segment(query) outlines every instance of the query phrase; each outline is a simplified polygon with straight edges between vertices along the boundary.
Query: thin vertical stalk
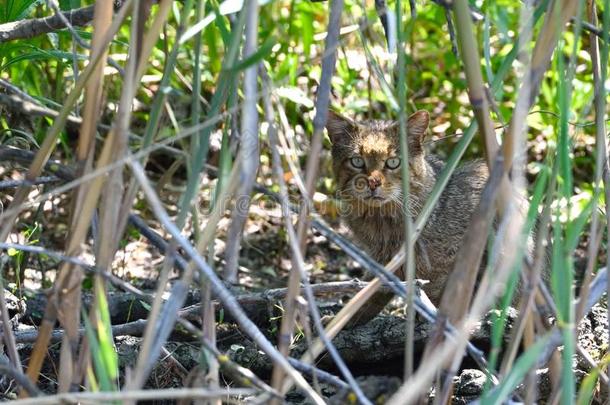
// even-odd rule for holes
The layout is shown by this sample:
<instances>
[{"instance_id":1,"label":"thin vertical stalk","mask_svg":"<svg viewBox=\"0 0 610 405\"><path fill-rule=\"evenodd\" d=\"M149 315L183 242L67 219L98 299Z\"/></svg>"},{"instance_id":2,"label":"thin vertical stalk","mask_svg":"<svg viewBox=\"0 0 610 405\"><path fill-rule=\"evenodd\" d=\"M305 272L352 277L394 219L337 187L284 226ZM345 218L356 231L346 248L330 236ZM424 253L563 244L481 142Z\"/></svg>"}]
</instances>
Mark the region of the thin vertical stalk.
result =
<instances>
[{"instance_id":1,"label":"thin vertical stalk","mask_svg":"<svg viewBox=\"0 0 610 405\"><path fill-rule=\"evenodd\" d=\"M249 209L252 189L255 182L259 164L258 119L257 103L258 93L257 79L258 75L258 64L254 64L245 70L244 77L244 100L242 105L240 151L242 158L239 163L241 175L240 182L236 197L238 202L233 210L231 223L227 237L227 245L225 253L226 263L224 270L224 277L228 282L237 283L238 262L242 236ZM243 7L247 17L245 32L245 42L243 52L243 59L247 58L256 52L258 37L258 0L248 0Z\"/></svg>"},{"instance_id":2,"label":"thin vertical stalk","mask_svg":"<svg viewBox=\"0 0 610 405\"><path fill-rule=\"evenodd\" d=\"M492 346L489 358L490 369L495 371L497 363L505 327L510 298L514 292L514 289L519 276L518 272L520 266L516 265L512 272L509 280L508 287L500 301L498 311L495 311L493 317L493 326L491 336ZM532 20L532 3L528 1L521 4L519 16L519 30L521 34L518 39L517 49L523 49L531 40L533 27L537 19L540 11L546 9L546 4L540 4L534 12L534 17ZM521 157L525 158L527 156L524 149L524 142L519 143L514 139L506 135L502 146L504 154L507 148L519 148L516 153ZM530 91L530 77L526 69L525 74L519 74L522 78L520 93L526 93ZM528 108L514 108L512 119L516 119L525 122L526 120ZM517 165L512 177L514 183L522 179L522 165ZM522 140L523 132L519 132L512 135ZM530 201L530 210L535 204L535 196ZM524 60L530 63L529 54L525 53ZM506 172L510 169L507 165L503 165ZM502 97L498 93L495 97ZM522 236L518 239L522 241Z\"/></svg>"},{"instance_id":3,"label":"thin vertical stalk","mask_svg":"<svg viewBox=\"0 0 610 405\"><path fill-rule=\"evenodd\" d=\"M206 375L201 375L198 381L212 388L218 388L219 377L218 373L219 367L218 361L207 348L212 348L216 351L216 344L215 313L212 301L212 294L210 284L204 277L200 277L202 329L201 337L202 345L200 357L207 365ZM201 31L195 36L194 47L193 74L191 110L191 123L194 127L200 123L201 115L201 67L202 35ZM203 0L195 0L195 21L199 22L203 19L204 4ZM212 211L219 200L220 190L223 185L219 179L217 183L211 207ZM196 151L199 147L199 142L203 141L201 134L197 134L191 138L191 145ZM196 241L200 243L199 221L196 220L197 216L193 214L193 227L196 231ZM214 249L212 241L208 250L208 262L212 268L214 260ZM207 405L220 405L220 399L216 399L203 402ZM197 212L195 206L192 211ZM193 174L189 172L189 178Z\"/></svg>"},{"instance_id":4,"label":"thin vertical stalk","mask_svg":"<svg viewBox=\"0 0 610 405\"><path fill-rule=\"evenodd\" d=\"M491 120L484 83L482 76L479 54L475 40L471 15L469 5L467 0L456 0L453 6L457 38L468 85L468 96L476 118L485 148L485 155L489 169L491 169L494 157L496 156L499 146L495 134L494 126Z\"/></svg>"},{"instance_id":5,"label":"thin vertical stalk","mask_svg":"<svg viewBox=\"0 0 610 405\"><path fill-rule=\"evenodd\" d=\"M77 164L83 169L86 160L90 166L93 158L93 152L95 145L95 138L97 119L100 109L99 104L101 100L103 84L103 80L98 79L102 76L107 54L107 48L103 42L103 29L107 28L106 24L111 21L113 11L112 5L105 2L96 2L94 7L93 36L91 44L93 51L101 52L101 62L96 66L91 75L92 79L87 82L85 90L84 117L80 130L77 151ZM80 189L85 189L85 184Z\"/></svg>"},{"instance_id":6,"label":"thin vertical stalk","mask_svg":"<svg viewBox=\"0 0 610 405\"><path fill-rule=\"evenodd\" d=\"M341 14L344 6L344 0L332 0L330 3L330 13L327 28L327 34L324 53L322 59L322 72L315 103L316 111L313 123L313 134L308 158L306 168L305 184L308 194L304 198L299 217L297 229L297 234L299 239L302 253L304 252L306 243L306 233L309 226L309 213L310 209L309 202L315 190L315 183L318 176L319 162L319 158L322 148L322 135L326 124L330 102L331 81L335 70L336 52L339 39Z\"/></svg>"},{"instance_id":7,"label":"thin vertical stalk","mask_svg":"<svg viewBox=\"0 0 610 405\"><path fill-rule=\"evenodd\" d=\"M566 404L574 403L575 395L575 380L572 368L572 360L575 353L576 342L574 293L573 282L574 263L570 246L565 240L569 235L570 229L563 230L558 218L554 224L554 237L552 274L551 278L554 296L557 306L557 322L562 332L564 343L564 349L561 355L562 359L561 382L561 403ZM570 156L571 148L568 123L572 93L572 83L576 68L575 61L582 25L582 18L584 2L579 0L577 7L576 22L574 29L574 46L570 57L568 66L564 66L563 42L560 38L556 58L556 70L559 76L565 75L566 79L558 83L557 93L559 105L559 126L557 146L557 161L561 180L558 191L560 201L564 201L568 224L570 222L571 198L573 191L573 183L572 164ZM560 19L559 9L556 9L553 17Z\"/></svg>"},{"instance_id":8,"label":"thin vertical stalk","mask_svg":"<svg viewBox=\"0 0 610 405\"><path fill-rule=\"evenodd\" d=\"M410 201L409 162L407 117L406 106L407 98L405 41L405 34L403 28L402 0L397 0L395 7L396 16L397 60L397 70L398 74L396 90L399 107L398 115L401 162L401 176L404 202L402 206L404 219L405 245L406 258L404 278L409 286L413 285L415 277L415 269L412 216L408 202ZM414 365L413 354L414 349L413 344L414 339L415 315L414 300L415 288L407 288L406 307L407 314L405 348L404 380L408 379L412 375Z\"/></svg>"},{"instance_id":9,"label":"thin vertical stalk","mask_svg":"<svg viewBox=\"0 0 610 405\"><path fill-rule=\"evenodd\" d=\"M606 133L606 93L604 89L608 73L610 29L610 0L605 0L604 5L602 21L602 38L603 42L600 57L600 70L599 79L596 84L596 88L595 92L596 96L595 104L596 116L596 128L600 138L605 140L596 146L600 148L605 146L604 156L605 160L603 175L605 198L606 226L607 230L606 263L606 267L610 272L610 243L607 242L610 240L610 168L608 152ZM610 319L610 277L608 277L606 286L607 312L608 319ZM606 389L610 391L610 381ZM607 334L610 340L610 327Z\"/></svg>"},{"instance_id":10,"label":"thin vertical stalk","mask_svg":"<svg viewBox=\"0 0 610 405\"><path fill-rule=\"evenodd\" d=\"M96 262L100 269L109 270L118 247L122 229L117 226L121 216L121 202L124 191L123 166L117 166L110 171L101 195L100 212L100 223L96 244ZM142 27L146 16L136 11L132 16L130 35L130 47L118 111L113 130L117 136L112 138L112 158L115 162L124 158L128 151L128 140L132 106L136 91L136 84L135 75L137 70L138 54L141 50L138 45L138 38L140 34L138 27ZM108 333L108 341L112 342L111 326L94 322L98 319L110 319L106 297L106 280L100 275L95 275L94 304L91 309L89 315L92 325L98 329L98 333ZM88 335L82 340L80 358L80 370L72 378L72 385L78 385L83 378L90 356L91 342ZM141 4L140 0L134 0L134 10L139 10ZM109 375L114 379L117 375Z\"/></svg>"},{"instance_id":11,"label":"thin vertical stalk","mask_svg":"<svg viewBox=\"0 0 610 405\"><path fill-rule=\"evenodd\" d=\"M335 69L336 53L339 37L340 21L343 8L343 0L332 0L330 4L330 14L328 24L328 34L326 38L324 54L322 60L322 70L320 84L318 88L316 104L316 114L314 118L314 131L306 168L305 188L307 194L303 196L303 204L301 204L297 227L297 236L301 253L305 253L307 230L309 226L309 202L314 193L319 164L319 157L322 147L322 134L326 124L330 102L331 80ZM285 302L286 310L282 319L279 332L278 348L279 352L285 355L288 353L290 338L294 328L295 316L295 301L300 289L300 274L294 266L288 279L288 292ZM283 384L282 370L276 366L272 375L272 387L278 390L288 384Z\"/></svg>"},{"instance_id":12,"label":"thin vertical stalk","mask_svg":"<svg viewBox=\"0 0 610 405\"><path fill-rule=\"evenodd\" d=\"M550 9L546 13L544 24L537 38L529 67L522 82L522 86L519 90L514 110L521 113L513 114L502 145L505 169L509 170L512 166L515 155L515 149L518 145L516 141L517 134L523 134L526 129L526 121L523 114L527 113L537 97L542 79L549 66L561 32L566 23L574 15L578 0L567 0L565 1L552 1Z\"/></svg>"}]
</instances>

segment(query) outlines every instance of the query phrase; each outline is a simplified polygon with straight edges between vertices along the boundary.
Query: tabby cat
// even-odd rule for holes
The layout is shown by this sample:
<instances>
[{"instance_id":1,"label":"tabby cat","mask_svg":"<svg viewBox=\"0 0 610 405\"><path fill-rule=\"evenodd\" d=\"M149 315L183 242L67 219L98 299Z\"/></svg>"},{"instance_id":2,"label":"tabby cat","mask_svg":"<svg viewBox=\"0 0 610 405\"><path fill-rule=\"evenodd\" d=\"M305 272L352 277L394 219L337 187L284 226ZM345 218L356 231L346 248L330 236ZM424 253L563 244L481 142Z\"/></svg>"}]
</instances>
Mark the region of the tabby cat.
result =
<instances>
[{"instance_id":1,"label":"tabby cat","mask_svg":"<svg viewBox=\"0 0 610 405\"><path fill-rule=\"evenodd\" d=\"M376 120L361 122L356 122L330 111L326 129L331 139L333 167L339 195L343 202L342 217L352 232L356 243L381 264L386 264L399 250L404 243L404 219L402 207L405 201L402 189L398 123L391 121ZM416 278L430 281L423 288L435 305L439 305L443 290L473 213L479 202L482 191L488 177L488 170L484 161L478 160L467 163L456 169L427 222L415 246ZM434 155L426 154L423 143L429 123L429 114L425 111L418 111L409 117L407 127L409 178L410 193L407 204L409 212L413 220L418 216L444 165L443 161ZM393 297L392 293L377 292L351 323L358 324L366 322L379 313ZM404 278L400 270L397 275Z\"/></svg>"}]
</instances>

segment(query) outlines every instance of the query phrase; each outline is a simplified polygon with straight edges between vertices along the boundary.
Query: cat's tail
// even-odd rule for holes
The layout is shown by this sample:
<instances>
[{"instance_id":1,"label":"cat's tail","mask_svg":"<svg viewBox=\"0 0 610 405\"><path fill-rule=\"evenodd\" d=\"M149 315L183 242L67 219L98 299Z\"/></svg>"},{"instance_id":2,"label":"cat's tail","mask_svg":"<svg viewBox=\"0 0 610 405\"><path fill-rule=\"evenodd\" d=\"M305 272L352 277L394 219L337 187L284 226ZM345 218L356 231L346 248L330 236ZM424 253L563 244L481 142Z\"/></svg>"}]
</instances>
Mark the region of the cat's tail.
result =
<instances>
[{"instance_id":1,"label":"cat's tail","mask_svg":"<svg viewBox=\"0 0 610 405\"><path fill-rule=\"evenodd\" d=\"M356 314L351 319L345 327L349 329L366 323L379 314L392 299L394 296L394 292L378 291L373 294Z\"/></svg>"}]
</instances>

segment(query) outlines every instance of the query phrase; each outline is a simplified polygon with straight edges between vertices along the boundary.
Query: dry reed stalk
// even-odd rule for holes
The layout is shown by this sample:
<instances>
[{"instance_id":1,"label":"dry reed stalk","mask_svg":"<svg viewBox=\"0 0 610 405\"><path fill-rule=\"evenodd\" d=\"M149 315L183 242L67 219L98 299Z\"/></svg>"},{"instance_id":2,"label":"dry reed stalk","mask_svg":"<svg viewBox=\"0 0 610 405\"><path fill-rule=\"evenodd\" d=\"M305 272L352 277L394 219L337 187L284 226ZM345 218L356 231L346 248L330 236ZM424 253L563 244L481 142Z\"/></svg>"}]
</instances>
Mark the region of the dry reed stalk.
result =
<instances>
[{"instance_id":1,"label":"dry reed stalk","mask_svg":"<svg viewBox=\"0 0 610 405\"><path fill-rule=\"evenodd\" d=\"M510 185L502 174L495 174L499 181L492 194L482 199L478 209L483 210L474 216L459 253L442 299L435 335L426 347L423 364L428 364L428 358L442 342L445 322L457 324L467 312L486 244L481 242L487 239L487 234L495 212L494 207L488 205L490 200L497 204L502 212L504 208L504 202L510 193ZM468 94L485 148L485 155L490 172L494 177L494 164L499 148L490 114L486 88L481 71L480 59L469 7L468 2L464 0L458 0L452 5L456 23L457 38L468 85ZM445 383L441 386L435 402L442 403L448 400L453 375L459 365L454 362L443 379ZM492 184L490 176L487 188ZM498 198L493 197L497 190Z\"/></svg>"},{"instance_id":2,"label":"dry reed stalk","mask_svg":"<svg viewBox=\"0 0 610 405\"><path fill-rule=\"evenodd\" d=\"M62 357L60 361L71 362L76 354L72 352L78 345L78 320L72 319L65 319L64 315L70 316L81 302L66 301L67 297L74 298L74 291L80 289L81 283L81 274L76 269L80 268L69 263L65 263L61 267L48 301L43 320L40 329L45 331L36 342L28 369L28 375L34 382L36 380L46 352L48 335L46 333L46 329L52 329L55 320L59 315L59 320L66 331L62 346ZM95 210L98 198L104 183L104 177L98 177L90 185L89 193L83 202L80 214L80 220L76 222L70 237L66 252L68 256L76 256L80 250L81 243L86 237L91 219ZM111 132L102 150L98 163L100 167L106 166L111 160L111 147L114 134ZM63 375L65 385L69 386L72 375L72 370L68 369L68 375ZM60 307L62 311L58 312ZM71 344L73 349L69 348Z\"/></svg>"},{"instance_id":3,"label":"dry reed stalk","mask_svg":"<svg viewBox=\"0 0 610 405\"><path fill-rule=\"evenodd\" d=\"M492 169L487 183L482 193L479 205L473 214L472 219L456 258L453 269L447 281L439 309L435 330L425 350L421 364L428 364L430 356L443 341L446 323L458 325L467 313L474 290L481 261L487 245L481 241L486 239L494 218L496 201L499 196L498 190L501 186L503 175L502 157L497 150L496 158L491 165ZM446 364L442 367L450 367L439 374L443 376L443 383L437 389L437 395L435 399L442 403L447 403L450 398L453 376L457 373L461 361L455 361L451 364ZM489 370L492 375L494 370Z\"/></svg>"},{"instance_id":4,"label":"dry reed stalk","mask_svg":"<svg viewBox=\"0 0 610 405\"><path fill-rule=\"evenodd\" d=\"M103 41L105 34L112 24L113 10L113 5L106 3L96 3L94 13L93 24L92 53L101 52L101 62L96 65L85 87L85 103L82 124L80 129L76 156L77 160L76 167L78 177L91 171L95 152L95 138L97 130L97 124L100 116L104 77L103 71L108 53L108 47ZM66 392L70 385L77 386L82 379L89 359L87 342L83 342L81 354L80 367L76 365L76 350L78 337L70 335L68 344L74 345L74 352L68 354L73 357L65 360L68 364L64 362L60 363L60 392ZM76 229L81 218L80 213L85 203L89 188L89 183L83 183L75 191L75 196L72 210L71 229ZM81 292L80 288L75 288L64 298L73 303L71 321L75 324L69 328L73 333L80 325L80 312ZM81 279L83 275L83 269L75 265L71 271L75 281ZM68 375L64 375L61 369L68 370ZM80 254L80 251L74 251L73 255Z\"/></svg>"},{"instance_id":5,"label":"dry reed stalk","mask_svg":"<svg viewBox=\"0 0 610 405\"><path fill-rule=\"evenodd\" d=\"M202 276L207 277L214 293L224 304L228 311L230 311L244 332L250 336L273 361L284 367L286 372L307 395L317 404L323 404L324 402L305 380L273 346L264 336L256 326L245 314L238 304L236 299L226 288L222 282L201 256L180 233L176 225L172 222L147 179L140 164L136 160L129 162L134 174L137 178L148 201L156 217L162 224L175 240L178 245L182 247L191 258L193 264L199 271Z\"/></svg>"},{"instance_id":6,"label":"dry reed stalk","mask_svg":"<svg viewBox=\"0 0 610 405\"><path fill-rule=\"evenodd\" d=\"M123 231L118 225L120 218L124 215L121 211L121 202L124 191L123 168L119 166L110 171L100 197L100 218L99 233L96 240L96 263L99 268L109 270L116 252ZM142 34L143 22L148 16L140 11L142 4L141 0L136 0L134 4L134 10L131 27L130 50L125 71L123 77L124 83L121 94L118 112L113 129L116 135L112 145L112 155L114 162L126 156L128 151L128 145L129 127L133 101L135 97L136 85L135 75L140 48L136 45ZM88 338L84 337L81 347L80 360L80 372L75 374L72 384L76 386L84 378L90 359ZM98 274L94 279L94 302L98 303L100 299L99 295L106 295L106 279ZM89 316L92 325L97 325L96 319L103 319L100 313L103 309L94 304L90 309ZM90 117L97 121L98 116ZM99 81L104 80L100 75Z\"/></svg>"},{"instance_id":7,"label":"dry reed stalk","mask_svg":"<svg viewBox=\"0 0 610 405\"><path fill-rule=\"evenodd\" d=\"M444 319L453 324L460 324L461 320L467 313L483 254L486 247L486 238L496 211L482 197L479 209L488 206L483 212L473 215L473 219L464 241L447 285L448 290L444 293L439 311L441 323L437 325L437 338L432 339L426 349L423 364L429 364L428 358L443 340L440 334ZM500 149L495 134L494 126L490 118L488 100L489 93L483 81L479 57L468 2L461 0L457 0L453 7L456 22L457 40L459 44L466 77L468 82L469 96L485 149L485 155L491 175L488 185L494 175L495 169L493 160ZM453 377L457 371L461 361L458 355L455 355L449 369L444 373L443 382L436 400L440 403L448 401L451 391ZM498 174L497 195L494 199L501 215L504 211L509 199L513 198L508 178L502 174ZM520 41L529 38L530 27L521 27ZM456 302L455 297L463 297Z\"/></svg>"},{"instance_id":8,"label":"dry reed stalk","mask_svg":"<svg viewBox=\"0 0 610 405\"><path fill-rule=\"evenodd\" d=\"M331 81L335 70L336 50L339 39L340 23L343 6L343 0L332 0L330 4L331 9L327 26L327 34L322 62L322 72L315 103L316 109L316 114L314 118L314 130L306 167L305 182L306 193L303 200L305 204L301 204L297 228L297 236L300 246L300 251L304 254L305 250L307 231L309 227L309 202L315 190L315 182L318 176L319 158L322 147L322 136L326 123L330 101ZM295 301L300 289L300 276L294 265L288 281L289 292L285 301L286 309L280 325L278 347L280 353L287 355L290 342L290 337L293 333L295 320ZM272 387L280 392L284 380L282 371L276 364L272 374Z\"/></svg>"},{"instance_id":9,"label":"dry reed stalk","mask_svg":"<svg viewBox=\"0 0 610 405\"><path fill-rule=\"evenodd\" d=\"M286 230L288 235L291 252L291 259L293 266L292 271L297 273L304 287L305 298L308 304L309 314L320 339L324 344L330 355L360 402L364 404L371 404L358 385L346 364L341 358L339 353L326 334L324 329L311 286L308 279L309 275L305 269L304 258L299 245L299 241L292 222L292 213L289 206L287 186L284 177L279 150L277 131L269 94L269 77L265 71L263 75L264 89L264 104L265 116L269 126L268 134L272 151L272 160L273 171L280 187L279 197ZM291 294L295 293L289 287L286 305ZM309 331L309 325L305 323L304 328ZM271 402L276 402L280 400L276 399ZM304 316L306 323L308 318Z\"/></svg>"},{"instance_id":10,"label":"dry reed stalk","mask_svg":"<svg viewBox=\"0 0 610 405\"><path fill-rule=\"evenodd\" d=\"M233 283L237 282L237 276L239 253L243 231L248 216L251 194L258 170L260 156L258 135L259 131L257 106L258 96L258 64L255 63L244 71L244 100L242 104L240 151L242 158L239 162L241 173L241 177L237 192L237 198L241 201L235 207L232 213L232 219L227 238L227 244L225 253L226 263L224 270L224 276L227 281ZM244 59L252 55L256 52L258 36L258 2L254 0L247 0L244 5L246 14L245 37L243 52Z\"/></svg>"},{"instance_id":11,"label":"dry reed stalk","mask_svg":"<svg viewBox=\"0 0 610 405\"><path fill-rule=\"evenodd\" d=\"M121 401L152 401L164 399L184 399L225 398L229 403L240 403L237 399L233 402L231 402L230 396L243 397L253 395L257 391L250 389L240 389L230 388L211 390L200 388L183 388L178 389L141 390L128 392L94 392L66 393L22 400L12 401L16 404L23 405L54 405L64 403L99 403Z\"/></svg>"},{"instance_id":12,"label":"dry reed stalk","mask_svg":"<svg viewBox=\"0 0 610 405\"><path fill-rule=\"evenodd\" d=\"M95 147L95 134L97 130L97 123L100 111L100 106L103 88L103 71L108 53L108 49L107 44L103 42L105 31L110 27L113 11L112 5L107 2L97 2L94 6L93 33L91 43L92 53L100 53L101 62L96 65L91 74L91 78L87 83L84 92L85 96L82 124L80 128L78 143L76 154L77 160L76 164L80 174L86 170L92 164L93 154ZM86 186L82 185L76 195L85 193ZM78 202L82 196L76 199Z\"/></svg>"},{"instance_id":13,"label":"dry reed stalk","mask_svg":"<svg viewBox=\"0 0 610 405\"><path fill-rule=\"evenodd\" d=\"M482 77L479 53L477 47L477 43L474 36L474 28L471 17L469 5L466 0L456 0L453 4L453 11L456 21L455 25L460 52L468 85L468 96L476 118L485 150L485 155L488 166L491 170L496 156L499 149L499 145L495 135L494 125L491 120L486 88Z\"/></svg>"},{"instance_id":14,"label":"dry reed stalk","mask_svg":"<svg viewBox=\"0 0 610 405\"><path fill-rule=\"evenodd\" d=\"M63 106L48 132L35 158L31 164L26 175L26 180L32 180L38 177L44 168L55 147L57 139L67 120L70 115L70 111L80 96L81 92L94 70L96 65L101 61L102 52L91 53L90 62L81 74L64 102ZM23 208L31 187L30 185L23 185L16 192L10 205L0 216L3 225L0 229L0 240L6 241L18 215ZM127 0L119 11L115 16L113 23L106 33L102 41L107 47L122 24L123 21L131 9L132 4L132 0Z\"/></svg>"},{"instance_id":15,"label":"dry reed stalk","mask_svg":"<svg viewBox=\"0 0 610 405\"><path fill-rule=\"evenodd\" d=\"M559 36L566 24L575 14L578 1L574 0L552 1L551 6L545 17L544 24L536 40L531 60L522 82L522 86L519 90L514 109L519 114L513 114L503 142L504 164L507 171L512 168L517 146L517 136L526 132L526 123L525 116L532 106L539 91L541 81L550 64L552 55L557 45ZM557 12L560 18L554 18ZM558 6L561 10L555 10Z\"/></svg>"},{"instance_id":16,"label":"dry reed stalk","mask_svg":"<svg viewBox=\"0 0 610 405\"><path fill-rule=\"evenodd\" d=\"M28 367L27 376L36 383L46 352L47 343L54 324L59 314L58 307L63 307L60 320L67 331L62 345L60 375L60 391L67 391L71 384L74 372L73 367L78 345L78 329L80 317L80 282L81 274L77 267L65 263L60 269L58 276L54 285L54 292L47 304L43 321L40 327L41 332L32 352ZM92 52L90 63L80 76L49 133L31 165L26 177L37 176L43 169L54 147L56 138L64 124L71 108L80 92L91 76L104 54L104 50L109 44L131 7L131 0L121 10L103 36L99 43L99 47ZM80 206L79 221L75 221L66 252L71 256L80 251L80 244L85 239L90 221L96 202L90 198L84 200ZM0 239L5 240L19 211L15 209L14 213L9 214L9 221L0 232L4 234ZM14 202L18 208L27 195L30 187L20 187L15 196ZM109 156L110 149L105 146L99 161L104 162ZM100 189L102 184L101 179L91 185L91 189ZM102 27L105 14L101 13L100 18ZM20 395L26 395L23 390Z\"/></svg>"},{"instance_id":17,"label":"dry reed stalk","mask_svg":"<svg viewBox=\"0 0 610 405\"><path fill-rule=\"evenodd\" d=\"M341 16L344 6L344 0L332 0L330 3L330 12L327 27L327 33L324 51L322 58L322 71L315 102L316 112L313 123L313 133L309 151L305 174L305 184L307 191L307 195L303 196L305 204L302 205L297 228L297 234L300 241L301 251L305 252L306 237L306 233L309 227L309 202L312 197L315 190L315 183L318 177L319 162L319 158L322 148L322 136L326 123L330 105L331 83L335 68L336 56L336 51L339 41L339 37Z\"/></svg>"}]
</instances>

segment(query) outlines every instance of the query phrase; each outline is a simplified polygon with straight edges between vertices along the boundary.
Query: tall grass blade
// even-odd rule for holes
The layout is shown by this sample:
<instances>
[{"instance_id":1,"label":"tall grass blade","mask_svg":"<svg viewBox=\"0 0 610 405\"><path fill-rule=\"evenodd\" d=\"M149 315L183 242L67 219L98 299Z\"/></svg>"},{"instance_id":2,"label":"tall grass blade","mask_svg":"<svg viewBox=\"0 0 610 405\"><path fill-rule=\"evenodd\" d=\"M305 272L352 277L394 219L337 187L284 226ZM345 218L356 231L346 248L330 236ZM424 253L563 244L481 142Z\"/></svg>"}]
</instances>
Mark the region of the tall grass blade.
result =
<instances>
[{"instance_id":1,"label":"tall grass blade","mask_svg":"<svg viewBox=\"0 0 610 405\"><path fill-rule=\"evenodd\" d=\"M494 390L481 398L480 403L482 405L498 405L504 403L504 402L523 379L528 371L535 365L543 349L549 340L550 336L547 334L541 338L525 352L521 355L510 372L500 383Z\"/></svg>"}]
</instances>

